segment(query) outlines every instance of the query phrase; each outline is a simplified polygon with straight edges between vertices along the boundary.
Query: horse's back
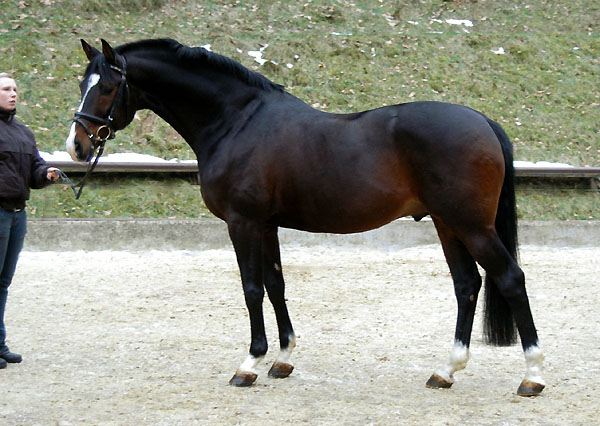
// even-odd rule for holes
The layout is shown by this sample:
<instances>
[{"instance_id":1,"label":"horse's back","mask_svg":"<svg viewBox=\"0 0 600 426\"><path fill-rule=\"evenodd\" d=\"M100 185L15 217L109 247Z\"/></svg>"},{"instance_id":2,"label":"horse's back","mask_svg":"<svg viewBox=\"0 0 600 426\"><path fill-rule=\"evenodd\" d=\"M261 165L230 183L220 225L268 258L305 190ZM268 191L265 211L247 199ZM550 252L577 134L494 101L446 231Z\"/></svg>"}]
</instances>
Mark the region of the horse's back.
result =
<instances>
[{"instance_id":1,"label":"horse's back","mask_svg":"<svg viewBox=\"0 0 600 426\"><path fill-rule=\"evenodd\" d=\"M389 109L389 113L396 119L394 128L397 140L402 141L401 137L407 135L425 142L431 142L437 144L438 149L460 149L462 145L466 144L470 145L475 142L496 145L497 141L486 117L481 113L465 106L448 103L429 101L423 101L396 105L391 107L385 107L381 110Z\"/></svg>"}]
</instances>

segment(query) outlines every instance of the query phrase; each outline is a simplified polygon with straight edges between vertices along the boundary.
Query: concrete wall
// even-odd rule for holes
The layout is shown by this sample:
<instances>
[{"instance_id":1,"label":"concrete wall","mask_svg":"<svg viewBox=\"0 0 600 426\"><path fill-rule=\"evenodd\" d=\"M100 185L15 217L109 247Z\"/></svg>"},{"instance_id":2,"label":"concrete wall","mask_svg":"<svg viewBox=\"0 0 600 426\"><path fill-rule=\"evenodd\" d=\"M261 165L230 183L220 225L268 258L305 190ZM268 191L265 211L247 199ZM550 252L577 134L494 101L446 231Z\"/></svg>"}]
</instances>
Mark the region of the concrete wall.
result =
<instances>
[{"instance_id":1,"label":"concrete wall","mask_svg":"<svg viewBox=\"0 0 600 426\"><path fill-rule=\"evenodd\" d=\"M28 223L28 233L25 244L25 250L37 251L116 250L201 250L231 247L225 223L217 219L30 219ZM345 235L315 234L284 229L280 230L280 240L282 245L302 245L361 246L375 248L401 248L440 243L431 220L424 220L418 223L408 220L397 220L379 229L358 234ZM563 221L535 222L521 221L520 226L520 244L559 247L599 247L600 221Z\"/></svg>"}]
</instances>

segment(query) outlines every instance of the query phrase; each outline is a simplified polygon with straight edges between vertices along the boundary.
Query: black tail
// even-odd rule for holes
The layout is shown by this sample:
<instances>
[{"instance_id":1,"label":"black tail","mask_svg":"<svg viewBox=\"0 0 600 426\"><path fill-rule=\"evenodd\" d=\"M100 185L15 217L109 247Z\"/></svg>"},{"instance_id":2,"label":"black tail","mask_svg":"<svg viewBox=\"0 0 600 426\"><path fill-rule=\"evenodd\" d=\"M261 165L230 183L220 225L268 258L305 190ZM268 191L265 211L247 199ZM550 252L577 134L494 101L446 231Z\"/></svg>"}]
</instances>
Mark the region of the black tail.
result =
<instances>
[{"instance_id":1,"label":"black tail","mask_svg":"<svg viewBox=\"0 0 600 426\"><path fill-rule=\"evenodd\" d=\"M509 253L517 262L518 258L517 215L514 182L513 149L510 140L500 125L492 120L488 119L489 124L495 133L501 145L505 163L505 176L500 196L497 214L495 222L496 232ZM485 285L484 341L489 344L499 346L507 346L516 343L516 329L513 316L508 304L489 275L486 273Z\"/></svg>"}]
</instances>

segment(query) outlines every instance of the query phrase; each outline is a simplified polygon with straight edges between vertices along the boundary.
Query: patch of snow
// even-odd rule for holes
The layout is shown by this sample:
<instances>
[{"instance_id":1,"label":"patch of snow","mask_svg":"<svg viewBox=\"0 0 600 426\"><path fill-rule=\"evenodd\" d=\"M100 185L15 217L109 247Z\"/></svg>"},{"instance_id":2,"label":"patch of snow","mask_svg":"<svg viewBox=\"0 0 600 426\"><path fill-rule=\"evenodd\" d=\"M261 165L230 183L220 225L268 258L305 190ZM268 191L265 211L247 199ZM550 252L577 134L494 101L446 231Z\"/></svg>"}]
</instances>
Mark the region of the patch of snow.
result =
<instances>
[{"instance_id":1,"label":"patch of snow","mask_svg":"<svg viewBox=\"0 0 600 426\"><path fill-rule=\"evenodd\" d=\"M447 19L445 22L451 25L463 25L467 27L473 27L473 25L472 21L469 20Z\"/></svg>"},{"instance_id":2,"label":"patch of snow","mask_svg":"<svg viewBox=\"0 0 600 426\"><path fill-rule=\"evenodd\" d=\"M62 151L55 151L51 154L47 152L41 151L39 151L40 156L46 161L71 161L72 159L70 155L66 152Z\"/></svg>"},{"instance_id":3,"label":"patch of snow","mask_svg":"<svg viewBox=\"0 0 600 426\"><path fill-rule=\"evenodd\" d=\"M102 163L195 163L197 160L184 160L172 159L168 160L161 158L145 154L134 153L128 152L130 153L116 153L107 155L100 158L99 162ZM40 150L40 156L46 161L73 161L67 152L59 151L55 151L51 154Z\"/></svg>"},{"instance_id":4,"label":"patch of snow","mask_svg":"<svg viewBox=\"0 0 600 426\"><path fill-rule=\"evenodd\" d=\"M110 154L105 157L100 157L106 162L131 162L135 163L140 162L168 162L167 160L145 154L131 153L118 153L114 154Z\"/></svg>"},{"instance_id":5,"label":"patch of snow","mask_svg":"<svg viewBox=\"0 0 600 426\"><path fill-rule=\"evenodd\" d=\"M248 55L254 58L254 60L262 66L263 65L269 60L263 58L263 52L269 45L267 44L263 46L258 50L256 51L248 51Z\"/></svg>"},{"instance_id":6,"label":"patch of snow","mask_svg":"<svg viewBox=\"0 0 600 426\"><path fill-rule=\"evenodd\" d=\"M563 163L556 163L544 161L535 162L523 161L514 161L513 163L515 167L541 168L565 168L563 167L570 168L575 166Z\"/></svg>"}]
</instances>

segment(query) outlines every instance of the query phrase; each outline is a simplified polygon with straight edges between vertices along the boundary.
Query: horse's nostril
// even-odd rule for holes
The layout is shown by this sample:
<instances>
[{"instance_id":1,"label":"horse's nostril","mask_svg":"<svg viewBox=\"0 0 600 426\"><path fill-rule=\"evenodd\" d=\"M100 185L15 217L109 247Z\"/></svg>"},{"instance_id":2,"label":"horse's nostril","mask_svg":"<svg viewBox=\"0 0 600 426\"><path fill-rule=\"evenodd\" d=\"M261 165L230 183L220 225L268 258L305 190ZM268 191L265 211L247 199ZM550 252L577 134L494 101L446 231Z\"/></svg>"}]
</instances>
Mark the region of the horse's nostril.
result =
<instances>
[{"instance_id":1,"label":"horse's nostril","mask_svg":"<svg viewBox=\"0 0 600 426\"><path fill-rule=\"evenodd\" d=\"M79 141L75 141L74 144L75 148L75 152L78 159L82 159L83 157L83 151L81 143Z\"/></svg>"}]
</instances>

